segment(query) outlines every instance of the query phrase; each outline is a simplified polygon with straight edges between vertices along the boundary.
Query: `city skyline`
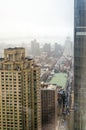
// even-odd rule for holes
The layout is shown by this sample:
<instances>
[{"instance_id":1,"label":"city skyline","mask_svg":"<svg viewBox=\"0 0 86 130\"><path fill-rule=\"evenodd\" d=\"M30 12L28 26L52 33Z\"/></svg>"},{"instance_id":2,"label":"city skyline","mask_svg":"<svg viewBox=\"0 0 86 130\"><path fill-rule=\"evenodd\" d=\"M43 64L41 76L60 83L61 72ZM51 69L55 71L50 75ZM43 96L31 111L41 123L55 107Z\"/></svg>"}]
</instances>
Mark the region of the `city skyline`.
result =
<instances>
[{"instance_id":1,"label":"city skyline","mask_svg":"<svg viewBox=\"0 0 86 130\"><path fill-rule=\"evenodd\" d=\"M0 38L9 38L9 39L13 37L33 37L38 39L39 40L41 36L41 41L44 39L53 39L63 42L68 35L71 37L73 37L73 1L62 0L58 1L54 0L40 1L41 0L33 1L35 0L29 1L25 0L19 1L14 0L16 1L8 0L10 1L3 0L5 1L0 2Z\"/></svg>"}]
</instances>

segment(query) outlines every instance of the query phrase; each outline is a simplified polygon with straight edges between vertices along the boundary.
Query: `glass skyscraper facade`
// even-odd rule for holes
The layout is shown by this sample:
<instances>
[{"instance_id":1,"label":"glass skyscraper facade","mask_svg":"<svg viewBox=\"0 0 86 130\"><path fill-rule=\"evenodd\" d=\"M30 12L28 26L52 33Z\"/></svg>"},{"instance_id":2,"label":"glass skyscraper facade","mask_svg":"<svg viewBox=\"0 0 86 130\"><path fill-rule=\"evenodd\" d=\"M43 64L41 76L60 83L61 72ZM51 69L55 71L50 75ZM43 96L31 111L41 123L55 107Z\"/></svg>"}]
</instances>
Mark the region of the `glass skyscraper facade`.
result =
<instances>
[{"instance_id":1,"label":"glass skyscraper facade","mask_svg":"<svg viewBox=\"0 0 86 130\"><path fill-rule=\"evenodd\" d=\"M74 130L86 130L86 0L75 0L75 4L74 2L75 7L73 8L75 8L74 15L74 24L75 22L74 29Z\"/></svg>"}]
</instances>

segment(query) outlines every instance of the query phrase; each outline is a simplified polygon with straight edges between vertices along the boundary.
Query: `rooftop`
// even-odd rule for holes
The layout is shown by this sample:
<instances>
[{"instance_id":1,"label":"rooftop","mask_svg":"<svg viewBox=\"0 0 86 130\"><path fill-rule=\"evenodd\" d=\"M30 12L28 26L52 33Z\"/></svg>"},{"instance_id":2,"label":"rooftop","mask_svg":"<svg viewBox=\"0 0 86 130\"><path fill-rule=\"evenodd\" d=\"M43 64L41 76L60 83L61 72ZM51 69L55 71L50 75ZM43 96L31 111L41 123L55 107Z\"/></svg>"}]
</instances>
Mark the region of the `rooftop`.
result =
<instances>
[{"instance_id":1,"label":"rooftop","mask_svg":"<svg viewBox=\"0 0 86 130\"><path fill-rule=\"evenodd\" d=\"M57 86L55 85L50 84L42 82L41 83L41 90L57 90Z\"/></svg>"},{"instance_id":2,"label":"rooftop","mask_svg":"<svg viewBox=\"0 0 86 130\"><path fill-rule=\"evenodd\" d=\"M25 49L22 47L15 47L13 48L8 48L5 50L14 50L17 49L15 50L20 49Z\"/></svg>"},{"instance_id":3,"label":"rooftop","mask_svg":"<svg viewBox=\"0 0 86 130\"><path fill-rule=\"evenodd\" d=\"M52 84L57 84L55 85L60 86L65 89L67 81L67 74L65 73L56 73L56 75L55 73L53 77L49 83Z\"/></svg>"}]
</instances>

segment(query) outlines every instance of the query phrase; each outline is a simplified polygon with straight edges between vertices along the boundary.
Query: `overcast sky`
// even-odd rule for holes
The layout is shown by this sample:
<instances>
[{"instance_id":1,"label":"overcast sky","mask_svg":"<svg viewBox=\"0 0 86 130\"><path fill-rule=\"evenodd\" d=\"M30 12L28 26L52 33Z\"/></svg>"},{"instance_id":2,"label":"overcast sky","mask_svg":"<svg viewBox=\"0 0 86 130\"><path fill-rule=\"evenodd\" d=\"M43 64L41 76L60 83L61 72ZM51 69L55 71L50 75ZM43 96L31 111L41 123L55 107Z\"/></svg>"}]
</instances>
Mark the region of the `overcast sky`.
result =
<instances>
[{"instance_id":1,"label":"overcast sky","mask_svg":"<svg viewBox=\"0 0 86 130\"><path fill-rule=\"evenodd\" d=\"M73 0L0 0L0 38L11 37L25 37L29 36L38 37L49 37L56 38L60 40L64 39L68 35L72 37L73 29Z\"/></svg>"}]
</instances>

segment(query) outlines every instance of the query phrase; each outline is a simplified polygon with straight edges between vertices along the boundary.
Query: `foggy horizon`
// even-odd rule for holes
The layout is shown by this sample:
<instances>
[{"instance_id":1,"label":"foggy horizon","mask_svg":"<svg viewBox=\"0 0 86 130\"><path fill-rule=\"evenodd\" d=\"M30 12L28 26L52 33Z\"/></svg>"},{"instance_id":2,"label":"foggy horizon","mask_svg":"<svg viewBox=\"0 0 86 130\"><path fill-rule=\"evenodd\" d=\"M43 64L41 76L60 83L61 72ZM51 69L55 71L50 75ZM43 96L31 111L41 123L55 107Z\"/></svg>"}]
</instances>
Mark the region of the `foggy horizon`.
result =
<instances>
[{"instance_id":1,"label":"foggy horizon","mask_svg":"<svg viewBox=\"0 0 86 130\"><path fill-rule=\"evenodd\" d=\"M73 1L71 0L70 1L66 0L42 0L44 1L36 0L38 1L30 0L32 1L24 0L19 1L15 0L16 1L8 0L9 1L4 0L0 2L0 40L11 39L24 38L37 39L37 41L42 43L45 42L57 42L61 44L64 44L66 37L69 36L73 39L73 11L74 13L73 6Z\"/></svg>"},{"instance_id":2,"label":"foggy horizon","mask_svg":"<svg viewBox=\"0 0 86 130\"><path fill-rule=\"evenodd\" d=\"M19 44L30 44L32 40L33 41L35 38L37 42L43 45L43 44L48 43L52 44L57 43L63 45L64 45L67 38L68 37L69 37L69 36L63 38L64 39L60 38L62 39L60 40L61 39L56 36L49 36L51 37L47 36L41 37L37 37L33 36L35 37L31 36L26 36L28 37L12 37L4 38L0 38L0 43L12 44L16 44L14 45ZM73 39L70 37L70 39L73 43Z\"/></svg>"}]
</instances>

